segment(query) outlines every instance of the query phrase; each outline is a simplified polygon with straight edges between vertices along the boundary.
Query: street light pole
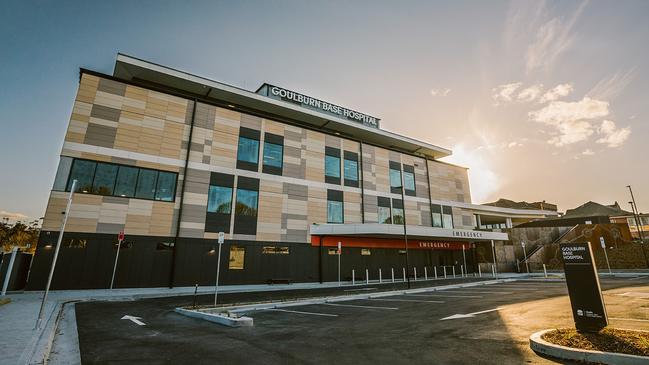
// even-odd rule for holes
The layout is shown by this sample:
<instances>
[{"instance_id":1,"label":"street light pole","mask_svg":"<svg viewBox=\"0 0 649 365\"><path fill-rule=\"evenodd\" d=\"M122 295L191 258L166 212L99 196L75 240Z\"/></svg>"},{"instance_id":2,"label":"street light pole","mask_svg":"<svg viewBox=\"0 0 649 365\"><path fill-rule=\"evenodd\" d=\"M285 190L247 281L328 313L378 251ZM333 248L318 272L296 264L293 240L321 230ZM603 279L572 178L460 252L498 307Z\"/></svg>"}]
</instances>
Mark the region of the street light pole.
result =
<instances>
[{"instance_id":1,"label":"street light pole","mask_svg":"<svg viewBox=\"0 0 649 365\"><path fill-rule=\"evenodd\" d=\"M639 215L639 213L632 189L630 185L627 185L628 190L629 189L632 200L632 210L635 206L635 208L633 211L636 222L638 229L640 239L643 244L644 242L644 237Z\"/></svg>"},{"instance_id":2,"label":"street light pole","mask_svg":"<svg viewBox=\"0 0 649 365\"><path fill-rule=\"evenodd\" d=\"M521 241L522 248L524 256L525 266L526 264L526 270L528 274L530 273L528 263L525 247L525 242L523 241Z\"/></svg>"},{"instance_id":3,"label":"street light pole","mask_svg":"<svg viewBox=\"0 0 649 365\"><path fill-rule=\"evenodd\" d=\"M404 238L405 244L406 266L406 270L407 286L409 290L411 286L409 274L408 248L408 242L406 222L405 197L405 190L404 177L403 171L400 171L401 183L402 207L403 216L402 223L403 221Z\"/></svg>"},{"instance_id":4,"label":"street light pole","mask_svg":"<svg viewBox=\"0 0 649 365\"><path fill-rule=\"evenodd\" d=\"M72 203L73 196L77 185L77 180L75 179L72 183L64 215L59 233L51 267L50 270L45 290L40 308L36 325L36 329L40 328L43 317L44 308L53 276L59 252L64 233L65 228L69 215L70 208Z\"/></svg>"},{"instance_id":5,"label":"street light pole","mask_svg":"<svg viewBox=\"0 0 649 365\"><path fill-rule=\"evenodd\" d=\"M649 269L649 261L647 258L644 247L643 243L644 243L642 232L640 227L640 223L638 215L636 215L637 209L637 208L632 200L630 203L632 210L633 215L634 213L634 220L635 218L637 228L640 235L641 240L640 247L644 257L646 265Z\"/></svg>"}]
</instances>

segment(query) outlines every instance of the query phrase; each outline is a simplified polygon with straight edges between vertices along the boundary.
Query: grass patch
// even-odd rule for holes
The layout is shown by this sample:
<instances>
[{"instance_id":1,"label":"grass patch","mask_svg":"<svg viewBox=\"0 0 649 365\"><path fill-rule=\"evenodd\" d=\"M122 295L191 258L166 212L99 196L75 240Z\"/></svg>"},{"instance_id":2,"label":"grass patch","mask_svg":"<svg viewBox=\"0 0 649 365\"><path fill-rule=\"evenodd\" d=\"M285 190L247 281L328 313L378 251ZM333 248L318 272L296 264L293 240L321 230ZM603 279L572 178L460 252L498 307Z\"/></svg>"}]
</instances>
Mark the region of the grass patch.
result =
<instances>
[{"instance_id":1,"label":"grass patch","mask_svg":"<svg viewBox=\"0 0 649 365\"><path fill-rule=\"evenodd\" d=\"M543 335L542 339L551 343L563 346L580 349L644 356L649 356L649 332L644 332L628 330L622 330L610 328L606 328L596 333L582 333L578 332L574 329L559 329L548 332Z\"/></svg>"}]
</instances>

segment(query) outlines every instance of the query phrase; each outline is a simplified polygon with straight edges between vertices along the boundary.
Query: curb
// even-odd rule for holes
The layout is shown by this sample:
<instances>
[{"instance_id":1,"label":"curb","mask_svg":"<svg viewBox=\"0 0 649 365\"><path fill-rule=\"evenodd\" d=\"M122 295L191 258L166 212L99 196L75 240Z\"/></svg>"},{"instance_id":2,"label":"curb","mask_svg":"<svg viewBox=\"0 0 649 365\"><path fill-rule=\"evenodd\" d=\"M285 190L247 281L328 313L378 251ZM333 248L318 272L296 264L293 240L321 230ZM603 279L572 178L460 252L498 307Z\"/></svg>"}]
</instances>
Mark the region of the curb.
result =
<instances>
[{"instance_id":1,"label":"curb","mask_svg":"<svg viewBox=\"0 0 649 365\"><path fill-rule=\"evenodd\" d=\"M589 363L617 365L646 365L649 361L649 357L600 351L576 349L550 343L542 339L542 335L555 329L547 329L535 333L530 336L530 347L533 351L559 359L579 361Z\"/></svg>"},{"instance_id":2,"label":"curb","mask_svg":"<svg viewBox=\"0 0 649 365\"><path fill-rule=\"evenodd\" d=\"M225 315L213 313L202 312L194 310L189 310L181 308L176 308L174 311L182 315L194 318L201 319L212 322L231 327L249 327L253 326L253 318L244 316L238 317L232 317Z\"/></svg>"}]
</instances>

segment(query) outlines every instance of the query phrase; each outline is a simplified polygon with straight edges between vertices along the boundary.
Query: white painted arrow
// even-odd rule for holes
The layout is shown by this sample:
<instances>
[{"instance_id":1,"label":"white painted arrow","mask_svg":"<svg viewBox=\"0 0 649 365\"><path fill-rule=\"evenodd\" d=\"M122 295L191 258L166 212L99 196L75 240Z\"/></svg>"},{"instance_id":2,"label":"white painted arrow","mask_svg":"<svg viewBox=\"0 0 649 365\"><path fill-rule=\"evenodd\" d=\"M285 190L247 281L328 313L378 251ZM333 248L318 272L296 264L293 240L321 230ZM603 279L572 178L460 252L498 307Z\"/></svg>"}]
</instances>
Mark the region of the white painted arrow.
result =
<instances>
[{"instance_id":1,"label":"white painted arrow","mask_svg":"<svg viewBox=\"0 0 649 365\"><path fill-rule=\"evenodd\" d=\"M137 317L128 315L125 315L121 318L122 320L126 319L131 321L140 326L142 326L146 324L141 321L140 322L141 317Z\"/></svg>"},{"instance_id":2,"label":"white painted arrow","mask_svg":"<svg viewBox=\"0 0 649 365\"><path fill-rule=\"evenodd\" d=\"M464 318L470 318L476 316L476 315L486 313L500 310L502 308L494 308L496 309L492 309L466 314L456 314L440 319L441 320L459 319Z\"/></svg>"}]
</instances>

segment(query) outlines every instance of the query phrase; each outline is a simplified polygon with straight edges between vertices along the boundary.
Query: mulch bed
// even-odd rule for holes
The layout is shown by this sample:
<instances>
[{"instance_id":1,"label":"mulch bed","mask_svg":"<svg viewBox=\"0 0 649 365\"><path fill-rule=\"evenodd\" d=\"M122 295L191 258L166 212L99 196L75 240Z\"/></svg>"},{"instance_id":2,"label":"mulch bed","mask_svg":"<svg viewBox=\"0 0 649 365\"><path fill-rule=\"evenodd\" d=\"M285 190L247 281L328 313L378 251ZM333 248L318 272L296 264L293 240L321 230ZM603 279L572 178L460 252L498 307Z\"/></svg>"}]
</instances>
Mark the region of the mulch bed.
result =
<instances>
[{"instance_id":1,"label":"mulch bed","mask_svg":"<svg viewBox=\"0 0 649 365\"><path fill-rule=\"evenodd\" d=\"M596 333L582 333L578 332L574 329L559 329L545 333L542 337L543 340L559 345L579 349L618 353L645 356L649 356L649 332L645 332L628 330L622 330L610 328L606 328Z\"/></svg>"}]
</instances>

